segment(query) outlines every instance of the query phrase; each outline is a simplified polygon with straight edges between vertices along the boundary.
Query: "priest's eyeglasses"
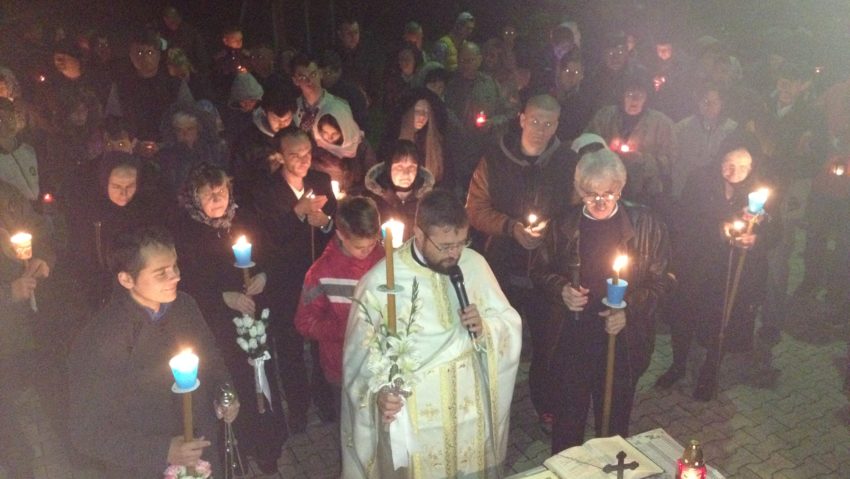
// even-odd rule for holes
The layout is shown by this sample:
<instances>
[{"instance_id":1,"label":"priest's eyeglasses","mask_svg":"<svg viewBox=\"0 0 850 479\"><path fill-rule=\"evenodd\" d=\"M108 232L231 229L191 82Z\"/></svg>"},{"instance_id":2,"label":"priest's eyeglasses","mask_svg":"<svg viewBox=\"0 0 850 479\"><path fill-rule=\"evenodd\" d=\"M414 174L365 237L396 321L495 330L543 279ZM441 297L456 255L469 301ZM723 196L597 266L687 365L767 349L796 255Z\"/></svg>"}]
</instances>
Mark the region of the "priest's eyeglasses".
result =
<instances>
[{"instance_id":1,"label":"priest's eyeglasses","mask_svg":"<svg viewBox=\"0 0 850 479\"><path fill-rule=\"evenodd\" d=\"M617 200L621 197L619 193L609 193L611 192L602 194L594 193L582 197L583 202L588 206L592 206L592 205L605 202L605 203L609 203Z\"/></svg>"},{"instance_id":2,"label":"priest's eyeglasses","mask_svg":"<svg viewBox=\"0 0 850 479\"><path fill-rule=\"evenodd\" d=\"M465 248L471 245L472 240L468 238L462 242L458 243L451 244L439 245L430 238L427 234L426 237L439 253L448 253L453 251L460 252Z\"/></svg>"}]
</instances>

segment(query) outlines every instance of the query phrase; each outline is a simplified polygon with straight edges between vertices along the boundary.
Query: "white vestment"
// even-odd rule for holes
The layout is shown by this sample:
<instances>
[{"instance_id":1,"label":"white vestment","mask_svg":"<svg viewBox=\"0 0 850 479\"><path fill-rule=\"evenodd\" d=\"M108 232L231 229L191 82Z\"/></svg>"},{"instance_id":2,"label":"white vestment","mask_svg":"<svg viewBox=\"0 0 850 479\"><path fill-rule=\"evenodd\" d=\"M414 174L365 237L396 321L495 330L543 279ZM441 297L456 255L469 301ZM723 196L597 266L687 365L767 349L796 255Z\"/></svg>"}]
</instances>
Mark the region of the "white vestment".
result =
<instances>
[{"instance_id":1,"label":"white vestment","mask_svg":"<svg viewBox=\"0 0 850 479\"><path fill-rule=\"evenodd\" d=\"M403 408L409 418L413 440L408 468L396 472L396 476L414 478L449 478L496 477L506 454L511 403L521 348L521 319L502 292L489 266L481 255L470 249L464 250L459 263L464 275L469 301L476 306L483 320L484 335L478 340L482 351L476 351L467 331L460 323L458 300L447 275L440 274L420 264L413 258L412 239L394 253L395 284L404 289L396 295L398 328L405 328L410 315L413 278L420 285L417 302L420 306L414 318L416 329L414 345L421 365L415 373L416 382ZM377 289L386 282L386 260L380 262L363 277L358 285L348 322L344 349L341 433L344 478L387 478L392 466L386 464L388 440L378 413L375 393L370 392L369 339L372 329L367 321L378 321L386 312L386 295Z\"/></svg>"}]
</instances>

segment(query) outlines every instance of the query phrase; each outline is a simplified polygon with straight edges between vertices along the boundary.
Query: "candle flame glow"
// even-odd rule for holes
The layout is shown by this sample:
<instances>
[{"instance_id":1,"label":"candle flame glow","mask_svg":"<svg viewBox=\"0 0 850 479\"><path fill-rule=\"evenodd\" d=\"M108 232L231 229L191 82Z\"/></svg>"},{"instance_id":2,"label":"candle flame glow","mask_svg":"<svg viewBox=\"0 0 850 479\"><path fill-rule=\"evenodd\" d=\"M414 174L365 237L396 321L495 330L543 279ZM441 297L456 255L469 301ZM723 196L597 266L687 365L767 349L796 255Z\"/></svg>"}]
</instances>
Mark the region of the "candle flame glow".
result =
<instances>
[{"instance_id":1,"label":"candle flame glow","mask_svg":"<svg viewBox=\"0 0 850 479\"><path fill-rule=\"evenodd\" d=\"M623 153L628 153L632 150L631 149L629 145L625 143L620 146L620 151Z\"/></svg>"},{"instance_id":2,"label":"candle flame glow","mask_svg":"<svg viewBox=\"0 0 850 479\"><path fill-rule=\"evenodd\" d=\"M10 240L13 245L20 246L26 245L30 243L32 239L32 235L28 233L24 232L19 232L11 237Z\"/></svg>"},{"instance_id":3,"label":"candle flame glow","mask_svg":"<svg viewBox=\"0 0 850 479\"><path fill-rule=\"evenodd\" d=\"M614 271L618 273L619 274L622 268L626 266L629 260L628 256L624 255L619 255L615 260L613 267Z\"/></svg>"},{"instance_id":4,"label":"candle flame glow","mask_svg":"<svg viewBox=\"0 0 850 479\"><path fill-rule=\"evenodd\" d=\"M250 244L247 240L246 236L244 234L237 239L236 244L238 246L246 246Z\"/></svg>"},{"instance_id":5,"label":"candle flame glow","mask_svg":"<svg viewBox=\"0 0 850 479\"><path fill-rule=\"evenodd\" d=\"M528 220L529 226L534 226L537 222L539 218L538 218L536 214L532 213L528 215Z\"/></svg>"},{"instance_id":6,"label":"candle flame glow","mask_svg":"<svg viewBox=\"0 0 850 479\"><path fill-rule=\"evenodd\" d=\"M391 231L392 239L392 248L398 248L402 246L405 226L404 223L391 218L381 226L385 236L387 231Z\"/></svg>"},{"instance_id":7,"label":"candle flame glow","mask_svg":"<svg viewBox=\"0 0 850 479\"><path fill-rule=\"evenodd\" d=\"M837 176L841 176L845 174L845 169L843 165L835 165L833 169L833 174Z\"/></svg>"},{"instance_id":8,"label":"candle flame glow","mask_svg":"<svg viewBox=\"0 0 850 479\"><path fill-rule=\"evenodd\" d=\"M486 115L483 110L482 112L481 110L476 117L475 121L476 125L480 127L484 125L486 123L487 119Z\"/></svg>"},{"instance_id":9,"label":"candle flame glow","mask_svg":"<svg viewBox=\"0 0 850 479\"><path fill-rule=\"evenodd\" d=\"M732 225L734 230L739 232L743 231L746 225L746 223L745 222L740 220L735 220Z\"/></svg>"},{"instance_id":10,"label":"candle flame glow","mask_svg":"<svg viewBox=\"0 0 850 479\"><path fill-rule=\"evenodd\" d=\"M172 368L179 371L189 371L195 368L199 361L198 356L194 354L190 348L188 348L172 358L169 363Z\"/></svg>"},{"instance_id":11,"label":"candle flame glow","mask_svg":"<svg viewBox=\"0 0 850 479\"><path fill-rule=\"evenodd\" d=\"M339 181L335 180L332 180L331 183L333 193L336 198L339 198L341 193L340 185Z\"/></svg>"}]
</instances>

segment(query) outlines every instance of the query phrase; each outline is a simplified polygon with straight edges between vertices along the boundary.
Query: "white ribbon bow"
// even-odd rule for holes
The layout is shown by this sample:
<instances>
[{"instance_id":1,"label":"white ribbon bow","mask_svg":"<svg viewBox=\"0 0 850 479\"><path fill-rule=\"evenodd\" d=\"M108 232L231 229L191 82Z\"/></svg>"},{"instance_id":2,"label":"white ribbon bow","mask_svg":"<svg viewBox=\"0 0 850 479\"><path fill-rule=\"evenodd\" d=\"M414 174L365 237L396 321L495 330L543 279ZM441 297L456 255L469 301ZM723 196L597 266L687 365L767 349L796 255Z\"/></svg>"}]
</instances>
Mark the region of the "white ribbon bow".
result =
<instances>
[{"instance_id":1,"label":"white ribbon bow","mask_svg":"<svg viewBox=\"0 0 850 479\"><path fill-rule=\"evenodd\" d=\"M273 410L272 402L270 392L270 387L264 366L265 361L270 360L271 358L269 351L265 351L262 357L254 359L248 359L248 363L254 368L255 386L256 393L263 393L268 402L270 410Z\"/></svg>"},{"instance_id":2,"label":"white ribbon bow","mask_svg":"<svg viewBox=\"0 0 850 479\"><path fill-rule=\"evenodd\" d=\"M401 407L403 408L396 414L395 419L390 425L389 436L394 470L410 466L410 457L418 450L413 433L413 428L411 419L405 407ZM404 405L404 397L402 401Z\"/></svg>"}]
</instances>

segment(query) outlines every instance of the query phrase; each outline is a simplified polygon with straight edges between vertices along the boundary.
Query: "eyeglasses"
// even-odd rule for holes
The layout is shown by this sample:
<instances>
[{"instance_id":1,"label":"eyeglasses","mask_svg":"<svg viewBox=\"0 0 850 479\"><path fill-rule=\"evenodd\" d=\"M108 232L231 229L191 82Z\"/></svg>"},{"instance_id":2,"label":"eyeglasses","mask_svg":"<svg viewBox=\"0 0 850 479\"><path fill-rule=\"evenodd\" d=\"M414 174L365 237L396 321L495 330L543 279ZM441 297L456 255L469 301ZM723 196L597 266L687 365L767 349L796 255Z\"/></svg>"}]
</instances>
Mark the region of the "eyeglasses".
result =
<instances>
[{"instance_id":1,"label":"eyeglasses","mask_svg":"<svg viewBox=\"0 0 850 479\"><path fill-rule=\"evenodd\" d=\"M306 74L298 74L293 76L294 80L298 83L303 83L307 81L309 79L316 79L318 76L318 70L314 70Z\"/></svg>"},{"instance_id":2,"label":"eyeglasses","mask_svg":"<svg viewBox=\"0 0 850 479\"><path fill-rule=\"evenodd\" d=\"M612 202L618 200L620 197L620 193L606 193L602 194L594 193L593 194L582 196L582 200L587 206L591 206L595 204Z\"/></svg>"},{"instance_id":3,"label":"eyeglasses","mask_svg":"<svg viewBox=\"0 0 850 479\"><path fill-rule=\"evenodd\" d=\"M462 242L453 244L443 245L439 245L432 240L430 236L426 235L426 239L430 242L438 252L443 253L448 253L453 251L460 252L465 248L471 245L472 240L468 238Z\"/></svg>"}]
</instances>

